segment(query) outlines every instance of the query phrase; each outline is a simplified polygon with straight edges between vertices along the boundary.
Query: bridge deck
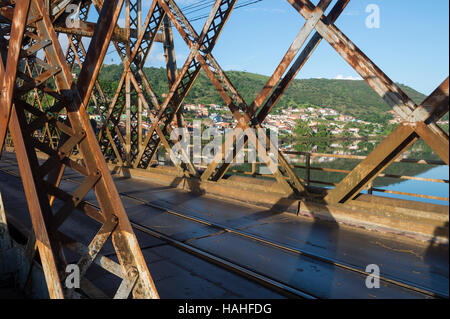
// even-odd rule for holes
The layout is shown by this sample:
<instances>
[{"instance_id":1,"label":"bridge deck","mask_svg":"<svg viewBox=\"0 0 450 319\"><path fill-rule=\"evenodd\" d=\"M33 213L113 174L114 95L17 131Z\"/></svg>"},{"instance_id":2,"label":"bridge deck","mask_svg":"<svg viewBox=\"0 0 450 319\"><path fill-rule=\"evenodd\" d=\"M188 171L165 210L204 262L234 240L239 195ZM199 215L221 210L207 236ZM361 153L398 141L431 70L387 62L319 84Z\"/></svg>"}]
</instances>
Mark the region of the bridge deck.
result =
<instances>
[{"instance_id":1,"label":"bridge deck","mask_svg":"<svg viewBox=\"0 0 450 319\"><path fill-rule=\"evenodd\" d=\"M434 245L344 226L336 223L310 219L286 213L279 213L269 209L223 201L203 195L196 195L140 179L116 177L115 181L157 287L162 298L277 298L285 296L286 290L300 291L314 297L325 298L420 298L436 296L448 296L449 283L448 276L449 272L448 247ZM19 221L29 228L30 224L20 178L11 174L18 173L14 154L6 153L0 163L0 187L8 217ZM99 227L80 212L74 212L62 227L65 233L87 244ZM367 289L365 285L366 275L357 272L365 269L370 263L380 266L382 279L380 289ZM118 284L116 277L100 275L94 266L86 276L104 290L112 292ZM246 278L237 274L235 266L277 283L282 289L275 292L272 286L264 287L251 276ZM72 191L79 185L80 177L72 171L67 171L61 185L63 189ZM101 253L113 259L112 248L109 242ZM213 264L205 258L205 254L221 260L221 265ZM94 194L88 194L86 200L96 204ZM186 246L184 250L180 249L180 243ZM224 269L224 262L228 263L228 267Z\"/></svg>"}]
</instances>

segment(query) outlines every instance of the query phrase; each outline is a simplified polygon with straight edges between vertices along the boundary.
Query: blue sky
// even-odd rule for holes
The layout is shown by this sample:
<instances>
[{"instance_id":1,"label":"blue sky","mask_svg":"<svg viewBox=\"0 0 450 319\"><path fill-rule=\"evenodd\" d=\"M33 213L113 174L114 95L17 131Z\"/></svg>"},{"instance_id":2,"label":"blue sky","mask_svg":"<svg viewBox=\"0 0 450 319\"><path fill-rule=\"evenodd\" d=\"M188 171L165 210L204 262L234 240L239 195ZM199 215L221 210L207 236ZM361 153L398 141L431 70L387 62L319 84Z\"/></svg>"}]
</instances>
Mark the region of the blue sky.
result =
<instances>
[{"instance_id":1,"label":"blue sky","mask_svg":"<svg viewBox=\"0 0 450 319\"><path fill-rule=\"evenodd\" d=\"M352 0L335 24L373 61L393 80L410 86L425 94L430 94L449 74L449 0L422 1L416 0ZM239 70L269 75L273 72L305 21L301 15L285 0L264 0L256 4L235 10L232 14L220 37L213 54L224 70ZM358 74L323 40L320 45L300 73L298 78L359 78ZM370 4L377 4L380 9L380 29L367 29L365 22L368 15L365 8ZM159 67L164 65L162 44L155 44L146 65ZM178 66L182 66L189 52L184 42L177 34L175 29L175 42ZM118 63L120 58L115 54L108 54L104 63ZM181 8L200 0L177 0ZM193 23L199 34L204 20ZM201 11L187 17L191 18L205 11ZM151 1L143 1L148 9ZM238 0L238 4L247 2L249 0ZM124 24L122 15L119 24Z\"/></svg>"}]
</instances>

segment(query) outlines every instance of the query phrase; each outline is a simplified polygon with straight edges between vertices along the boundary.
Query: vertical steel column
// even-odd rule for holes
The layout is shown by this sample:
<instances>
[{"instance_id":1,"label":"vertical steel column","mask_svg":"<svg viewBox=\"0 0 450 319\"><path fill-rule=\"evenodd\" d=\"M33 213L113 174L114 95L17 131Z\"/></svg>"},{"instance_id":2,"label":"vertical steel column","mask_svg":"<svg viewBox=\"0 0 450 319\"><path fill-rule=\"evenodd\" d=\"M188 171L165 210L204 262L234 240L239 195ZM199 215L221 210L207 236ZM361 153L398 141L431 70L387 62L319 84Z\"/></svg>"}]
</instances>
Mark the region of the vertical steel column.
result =
<instances>
[{"instance_id":1,"label":"vertical steel column","mask_svg":"<svg viewBox=\"0 0 450 319\"><path fill-rule=\"evenodd\" d=\"M176 61L175 49L173 40L172 25L168 16L166 15L163 22L163 33L164 53L166 60L166 64L167 74L169 85L169 89L173 85L178 75L178 71ZM183 110L182 105L177 113L177 127L184 127ZM178 97L174 96L174 104L176 104Z\"/></svg>"},{"instance_id":2,"label":"vertical steel column","mask_svg":"<svg viewBox=\"0 0 450 319\"><path fill-rule=\"evenodd\" d=\"M143 135L142 133L143 127L142 128L143 122L143 104L141 98L138 98L137 101L138 105L137 106L137 126L136 131L137 137L137 148L138 149L133 152L137 153L142 149ZM142 10L142 0L137 0L137 38L138 38L143 34L144 30L143 31ZM143 59L142 53L138 58ZM139 84L139 87L142 91L142 85ZM130 165L131 167L131 162Z\"/></svg>"}]
</instances>

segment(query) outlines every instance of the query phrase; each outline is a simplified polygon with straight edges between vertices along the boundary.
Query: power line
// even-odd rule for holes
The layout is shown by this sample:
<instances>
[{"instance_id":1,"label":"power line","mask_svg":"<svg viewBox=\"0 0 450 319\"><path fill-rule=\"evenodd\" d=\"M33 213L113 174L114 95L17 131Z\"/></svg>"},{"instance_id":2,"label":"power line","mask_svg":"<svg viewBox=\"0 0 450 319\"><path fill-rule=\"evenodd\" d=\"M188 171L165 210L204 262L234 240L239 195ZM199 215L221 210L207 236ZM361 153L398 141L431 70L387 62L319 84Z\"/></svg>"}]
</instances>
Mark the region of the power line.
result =
<instances>
[{"instance_id":1,"label":"power line","mask_svg":"<svg viewBox=\"0 0 450 319\"><path fill-rule=\"evenodd\" d=\"M215 2L214 0L210 1L205 1L195 7L187 8L189 9L183 8L182 10L185 15L188 15L202 10L209 7L209 6Z\"/></svg>"},{"instance_id":2,"label":"power line","mask_svg":"<svg viewBox=\"0 0 450 319\"><path fill-rule=\"evenodd\" d=\"M249 0L247 2L237 6L235 6L234 10L248 6L262 1L264 0ZM205 14L203 15L194 17L190 19L187 19L191 22L194 22L208 17L209 15L210 14ZM189 15L188 13L187 15Z\"/></svg>"},{"instance_id":3,"label":"power line","mask_svg":"<svg viewBox=\"0 0 450 319\"><path fill-rule=\"evenodd\" d=\"M264 0L254 0L254 1L246 3L246 4L239 5L234 8L237 9L248 6L252 4L254 4L262 1Z\"/></svg>"},{"instance_id":4,"label":"power line","mask_svg":"<svg viewBox=\"0 0 450 319\"><path fill-rule=\"evenodd\" d=\"M187 18L188 16L192 16L192 14L200 11L204 11L203 15L198 15L192 18L188 19L189 22L194 22L203 19L208 18L209 14L208 10L203 10L209 8L209 6L215 2L215 0L206 1L199 0L199 1L181 8L180 9L186 17ZM262 0L245 0L248 1L234 7L234 10L242 8L260 2L264 1ZM107 56L116 52L118 52L115 50L111 50L113 51L107 52L105 56Z\"/></svg>"},{"instance_id":5,"label":"power line","mask_svg":"<svg viewBox=\"0 0 450 319\"><path fill-rule=\"evenodd\" d=\"M183 6L183 10L189 9L193 7L197 7L204 3L204 1L200 0L190 5L188 5L184 7Z\"/></svg>"}]
</instances>

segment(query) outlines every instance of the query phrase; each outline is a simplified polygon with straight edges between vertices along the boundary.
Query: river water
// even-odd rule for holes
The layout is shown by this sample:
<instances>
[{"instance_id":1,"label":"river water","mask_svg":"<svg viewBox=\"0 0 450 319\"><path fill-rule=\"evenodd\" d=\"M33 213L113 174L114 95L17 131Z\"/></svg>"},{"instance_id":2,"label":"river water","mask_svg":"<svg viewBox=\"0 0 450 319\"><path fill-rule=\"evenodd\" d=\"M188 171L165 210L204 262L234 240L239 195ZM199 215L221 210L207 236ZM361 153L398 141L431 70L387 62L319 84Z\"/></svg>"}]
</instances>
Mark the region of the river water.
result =
<instances>
[{"instance_id":1,"label":"river water","mask_svg":"<svg viewBox=\"0 0 450 319\"><path fill-rule=\"evenodd\" d=\"M385 171L384 173L402 176L412 176L425 178L442 179L448 182L442 183L423 181L381 178L377 178L374 183L374 187L386 190L442 197L449 198L449 166L433 166L425 164L397 163L392 163ZM343 143L339 141L327 140L319 143L312 141L294 143L293 150L311 152L338 154L359 155L368 156L381 140L371 141L354 141ZM419 141L402 154L403 158L415 159L440 160L423 141ZM359 161L322 158L325 162L311 164L317 167L323 167L346 170L351 170L357 165ZM377 192L373 192L376 195L432 203L444 205L449 205L448 201ZM338 174L319 172L312 172L312 179L337 183L346 175L344 174ZM299 176L303 177L301 172L299 172Z\"/></svg>"},{"instance_id":2,"label":"river water","mask_svg":"<svg viewBox=\"0 0 450 319\"><path fill-rule=\"evenodd\" d=\"M392 184L383 187L383 189L410 193L419 193L425 195L444 197L449 198L449 183L440 183L421 181L407 180L399 183ZM416 175L418 177L450 180L449 179L449 166L438 166L440 167L435 167L423 173ZM394 194L380 193L373 193L382 196L398 198L411 200L412 199L418 201L438 204L445 205L449 205L448 201L443 201L424 198L418 198Z\"/></svg>"}]
</instances>

